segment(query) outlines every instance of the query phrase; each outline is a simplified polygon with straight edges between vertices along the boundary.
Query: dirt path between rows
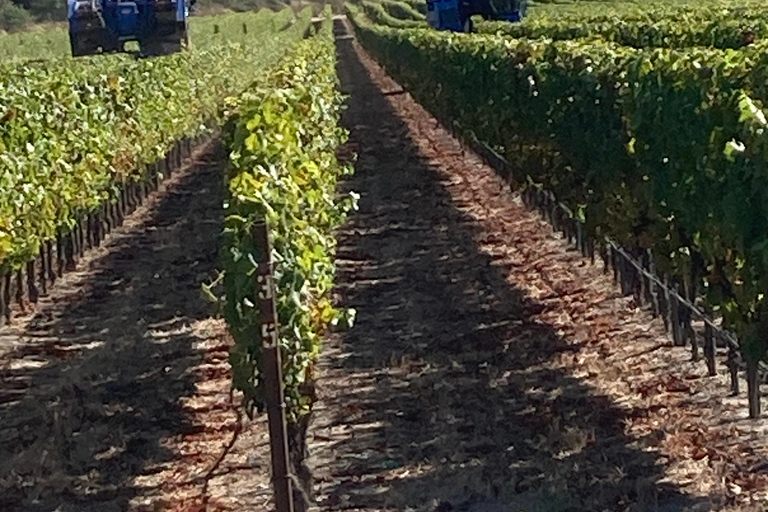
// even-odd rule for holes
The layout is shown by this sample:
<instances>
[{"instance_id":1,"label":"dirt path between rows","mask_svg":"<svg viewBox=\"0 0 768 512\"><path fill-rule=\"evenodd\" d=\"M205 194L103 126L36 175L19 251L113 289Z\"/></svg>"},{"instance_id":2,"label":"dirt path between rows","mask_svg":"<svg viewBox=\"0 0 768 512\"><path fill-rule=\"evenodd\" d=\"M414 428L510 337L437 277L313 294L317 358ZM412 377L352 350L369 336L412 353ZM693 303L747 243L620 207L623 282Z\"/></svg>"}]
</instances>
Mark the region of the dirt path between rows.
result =
<instances>
[{"instance_id":1,"label":"dirt path between rows","mask_svg":"<svg viewBox=\"0 0 768 512\"><path fill-rule=\"evenodd\" d=\"M462 148L348 38L337 40L341 86L350 96L344 122L351 133L350 150L359 153L356 175L346 185L361 194L360 208L340 231L338 259L339 303L359 311L355 328L328 341L320 366L320 400L309 436L318 503L322 510L395 511L626 511L755 510L766 495L766 421L747 421L745 397L729 398L725 374L709 379L703 363L692 364L687 350L672 347L660 324L620 295L600 266L591 266L521 202L492 170Z\"/></svg>"},{"instance_id":2,"label":"dirt path between rows","mask_svg":"<svg viewBox=\"0 0 768 512\"><path fill-rule=\"evenodd\" d=\"M67 275L39 305L35 313L0 331L0 510L11 512L225 511L266 509L269 500L268 451L264 424L241 418L229 394L228 340L222 322L209 317L212 308L201 299L200 283L213 275L218 253L217 237L221 231L223 191L222 167L227 155L215 144L195 154L189 166L177 175L109 237L104 247L90 252L77 271Z\"/></svg>"}]
</instances>

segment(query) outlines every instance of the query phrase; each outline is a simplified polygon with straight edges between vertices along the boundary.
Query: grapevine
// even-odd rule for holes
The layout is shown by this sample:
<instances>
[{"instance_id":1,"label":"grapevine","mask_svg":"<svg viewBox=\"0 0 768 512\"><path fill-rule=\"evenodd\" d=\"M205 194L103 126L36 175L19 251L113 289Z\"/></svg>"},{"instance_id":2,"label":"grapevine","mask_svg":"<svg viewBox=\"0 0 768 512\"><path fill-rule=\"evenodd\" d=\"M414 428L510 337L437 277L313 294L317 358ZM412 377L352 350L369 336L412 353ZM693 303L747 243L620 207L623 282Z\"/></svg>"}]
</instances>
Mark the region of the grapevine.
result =
<instances>
[{"instance_id":1,"label":"grapevine","mask_svg":"<svg viewBox=\"0 0 768 512\"><path fill-rule=\"evenodd\" d=\"M396 17L390 13L390 9L386 8L382 3L370 1L363 1L361 5L366 15L372 20L377 23L396 28L413 28L426 27L426 23L425 19L420 19L408 17L406 18Z\"/></svg>"},{"instance_id":2,"label":"grapevine","mask_svg":"<svg viewBox=\"0 0 768 512\"><path fill-rule=\"evenodd\" d=\"M9 64L0 73L0 162L4 170L0 184L0 263L5 271L14 270L37 254L42 243L71 228L77 217L115 199L118 183L141 178L143 168L162 156L177 139L205 130L205 123L221 119L220 111L224 98L245 88L259 69L274 62L282 55L286 43L300 38L309 22L308 10L301 15L302 22L283 32L278 31L292 16L290 10L275 14L266 12L255 15L269 36L228 41L211 32L207 38L199 37L195 50L155 59L135 60L126 56L104 56L81 60L52 60L21 65Z\"/></svg>"},{"instance_id":3,"label":"grapevine","mask_svg":"<svg viewBox=\"0 0 768 512\"><path fill-rule=\"evenodd\" d=\"M764 42L740 51L697 48L675 50L637 49L601 40L537 40L442 34L435 31L398 29L370 23L350 5L360 39L398 81L440 118L452 120L491 144L515 164L519 181L543 184L581 218L594 236L610 236L638 254L653 246L657 269L670 275L691 298L701 295L709 306L739 337L749 362L765 357L766 345L759 334L765 321L768 283L768 187L765 182L768 141L768 124L763 106L766 95Z\"/></svg>"},{"instance_id":4,"label":"grapevine","mask_svg":"<svg viewBox=\"0 0 768 512\"><path fill-rule=\"evenodd\" d=\"M334 310L329 293L333 285L335 244L334 231L354 202L354 196L337 197L336 186L338 178L351 170L336 160L336 150L346 139L347 134L338 124L342 98L337 89L334 46L330 28L325 28L318 36L303 43L277 68L258 81L257 86L240 97L232 108L235 113L224 135L231 154L231 166L227 177L230 196L226 205L223 260L224 315L236 344L231 353L234 386L244 392L244 406L249 413L264 407L259 370L261 335L258 313L255 309L254 263L257 259L251 229L254 222L266 219L271 230L285 392L289 422L294 423L310 412L312 403L312 370L323 333L333 324L348 323L350 312Z\"/></svg>"},{"instance_id":5,"label":"grapevine","mask_svg":"<svg viewBox=\"0 0 768 512\"><path fill-rule=\"evenodd\" d=\"M408 3L392 0L385 0L380 3L389 15L397 19L406 20L425 21L425 15L423 14L412 5Z\"/></svg>"}]
</instances>

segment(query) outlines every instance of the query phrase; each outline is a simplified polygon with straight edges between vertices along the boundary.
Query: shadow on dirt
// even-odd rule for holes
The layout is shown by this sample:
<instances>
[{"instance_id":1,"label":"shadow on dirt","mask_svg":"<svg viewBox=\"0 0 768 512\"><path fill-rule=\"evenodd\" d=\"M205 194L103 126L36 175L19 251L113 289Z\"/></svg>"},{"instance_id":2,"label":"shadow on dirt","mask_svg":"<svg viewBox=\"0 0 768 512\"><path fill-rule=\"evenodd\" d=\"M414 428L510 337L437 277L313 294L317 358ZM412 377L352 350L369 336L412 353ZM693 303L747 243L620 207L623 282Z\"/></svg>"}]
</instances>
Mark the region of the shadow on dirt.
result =
<instances>
[{"instance_id":1,"label":"shadow on dirt","mask_svg":"<svg viewBox=\"0 0 768 512\"><path fill-rule=\"evenodd\" d=\"M466 214L461 213L447 190L445 180L417 151L398 117L369 76L349 40L337 40L341 86L351 96L344 123L351 132L350 150L359 153L356 175L345 185L361 194L360 210L352 215L339 235L338 278L341 305L358 309L357 325L341 338L339 353L329 358L327 365L352 379L329 396L323 405L322 432L352 432L327 448L333 452L317 470L320 506L325 510L506 511L621 511L681 510L697 504L678 489L662 484L658 456L643 449L659 440L626 438L622 424L628 413L584 383L547 365L557 356L575 349L533 316L544 308L507 283L505 269L493 264L493 257L478 250L477 228ZM336 34L346 32L337 21Z\"/></svg>"},{"instance_id":2,"label":"shadow on dirt","mask_svg":"<svg viewBox=\"0 0 768 512\"><path fill-rule=\"evenodd\" d=\"M77 288L56 291L52 301L40 308L29 328L23 333L17 350L0 360L0 504L2 511L106 512L128 510L130 500L140 493L131 481L137 476L160 472L170 456L160 443L166 437L194 432L179 401L193 392L197 378L191 370L201 360L190 325L209 316L209 308L200 298L199 283L211 274L217 260L217 238L221 228L223 184L220 174L222 154L218 148L198 157L198 169L187 175L161 201L148 220L132 233L115 234L108 252L78 279Z\"/></svg>"}]
</instances>

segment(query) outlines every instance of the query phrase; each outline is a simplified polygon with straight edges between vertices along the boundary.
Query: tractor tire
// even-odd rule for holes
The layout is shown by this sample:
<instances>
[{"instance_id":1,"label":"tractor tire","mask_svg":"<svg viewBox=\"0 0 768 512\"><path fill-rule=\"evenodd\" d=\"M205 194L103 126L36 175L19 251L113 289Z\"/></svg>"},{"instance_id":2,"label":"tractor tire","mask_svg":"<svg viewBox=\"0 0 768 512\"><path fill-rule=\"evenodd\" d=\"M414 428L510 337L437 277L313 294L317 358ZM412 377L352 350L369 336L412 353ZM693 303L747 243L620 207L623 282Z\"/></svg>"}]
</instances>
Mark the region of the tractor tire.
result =
<instances>
[{"instance_id":1,"label":"tractor tire","mask_svg":"<svg viewBox=\"0 0 768 512\"><path fill-rule=\"evenodd\" d=\"M125 44L115 35L109 32L104 32L101 36L99 43L100 43L102 53L115 53L122 52L125 48Z\"/></svg>"},{"instance_id":2,"label":"tractor tire","mask_svg":"<svg viewBox=\"0 0 768 512\"><path fill-rule=\"evenodd\" d=\"M469 17L467 17L464 22L463 25L463 32L466 33L473 33L474 31L474 25L472 19Z\"/></svg>"},{"instance_id":3,"label":"tractor tire","mask_svg":"<svg viewBox=\"0 0 768 512\"><path fill-rule=\"evenodd\" d=\"M163 40L158 38L154 38L146 40L140 42L140 52L143 56L150 57L155 57L162 56L167 54L167 50Z\"/></svg>"},{"instance_id":4,"label":"tractor tire","mask_svg":"<svg viewBox=\"0 0 768 512\"><path fill-rule=\"evenodd\" d=\"M122 42L116 39L109 38L104 40L101 45L102 51L104 54L121 52L124 50L124 46Z\"/></svg>"},{"instance_id":5,"label":"tractor tire","mask_svg":"<svg viewBox=\"0 0 768 512\"><path fill-rule=\"evenodd\" d=\"M98 49L92 45L88 44L88 40L82 38L77 35L70 34L70 44L72 57L78 57L96 54Z\"/></svg>"},{"instance_id":6,"label":"tractor tire","mask_svg":"<svg viewBox=\"0 0 768 512\"><path fill-rule=\"evenodd\" d=\"M145 57L153 57L162 55L162 51L161 42L155 39L146 39L140 41L140 54Z\"/></svg>"},{"instance_id":7,"label":"tractor tire","mask_svg":"<svg viewBox=\"0 0 768 512\"><path fill-rule=\"evenodd\" d=\"M180 52L185 47L186 35L181 38L150 39L141 41L140 45L141 55L148 57L153 57L169 55Z\"/></svg>"},{"instance_id":8,"label":"tractor tire","mask_svg":"<svg viewBox=\"0 0 768 512\"><path fill-rule=\"evenodd\" d=\"M72 57L79 57L87 55L87 54L80 45L72 41L70 41L71 49L71 53Z\"/></svg>"},{"instance_id":9,"label":"tractor tire","mask_svg":"<svg viewBox=\"0 0 768 512\"><path fill-rule=\"evenodd\" d=\"M182 38L177 40L170 40L163 42L163 47L164 55L169 55L183 51L184 45Z\"/></svg>"}]
</instances>

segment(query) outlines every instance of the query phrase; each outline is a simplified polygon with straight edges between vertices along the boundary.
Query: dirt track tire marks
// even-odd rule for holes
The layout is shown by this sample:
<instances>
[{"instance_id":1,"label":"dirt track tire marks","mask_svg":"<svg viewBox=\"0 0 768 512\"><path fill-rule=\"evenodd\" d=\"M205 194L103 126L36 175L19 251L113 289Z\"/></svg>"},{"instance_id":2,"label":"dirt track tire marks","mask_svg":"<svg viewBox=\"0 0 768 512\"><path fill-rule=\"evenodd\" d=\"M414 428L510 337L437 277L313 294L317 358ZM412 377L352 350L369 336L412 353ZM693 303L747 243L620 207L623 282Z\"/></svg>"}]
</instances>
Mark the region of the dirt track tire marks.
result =
<instances>
[{"instance_id":1,"label":"dirt track tire marks","mask_svg":"<svg viewBox=\"0 0 768 512\"><path fill-rule=\"evenodd\" d=\"M196 154L191 164L164 184L162 189L110 236L104 246L88 254L78 270L66 276L39 305L35 314L0 332L0 508L4 511L116 512L121 511L216 511L264 508L268 502L268 448L263 439L264 425L245 421L240 430L236 404L230 401L229 342L222 322L209 318L211 308L200 297L200 282L212 278L218 256L218 237L221 229L225 151L215 144Z\"/></svg>"},{"instance_id":2,"label":"dirt track tire marks","mask_svg":"<svg viewBox=\"0 0 768 512\"><path fill-rule=\"evenodd\" d=\"M356 327L328 343L321 361L320 398L310 440L319 504L323 510L512 511L570 511L725 510L740 499L722 479L747 478L735 463L744 458L759 460L748 448L760 426L742 425L744 399L728 400L724 375L709 379L703 366L691 364L686 350L673 349L660 324L618 294L610 279L572 250L481 161L463 148L406 94L386 94L401 89L349 39L337 41L341 85L351 97L344 121L351 133L350 150L359 153L355 174L347 186L361 194L360 208L339 233L338 263L339 303L359 310ZM751 497L759 499L759 484L753 484Z\"/></svg>"}]
</instances>

